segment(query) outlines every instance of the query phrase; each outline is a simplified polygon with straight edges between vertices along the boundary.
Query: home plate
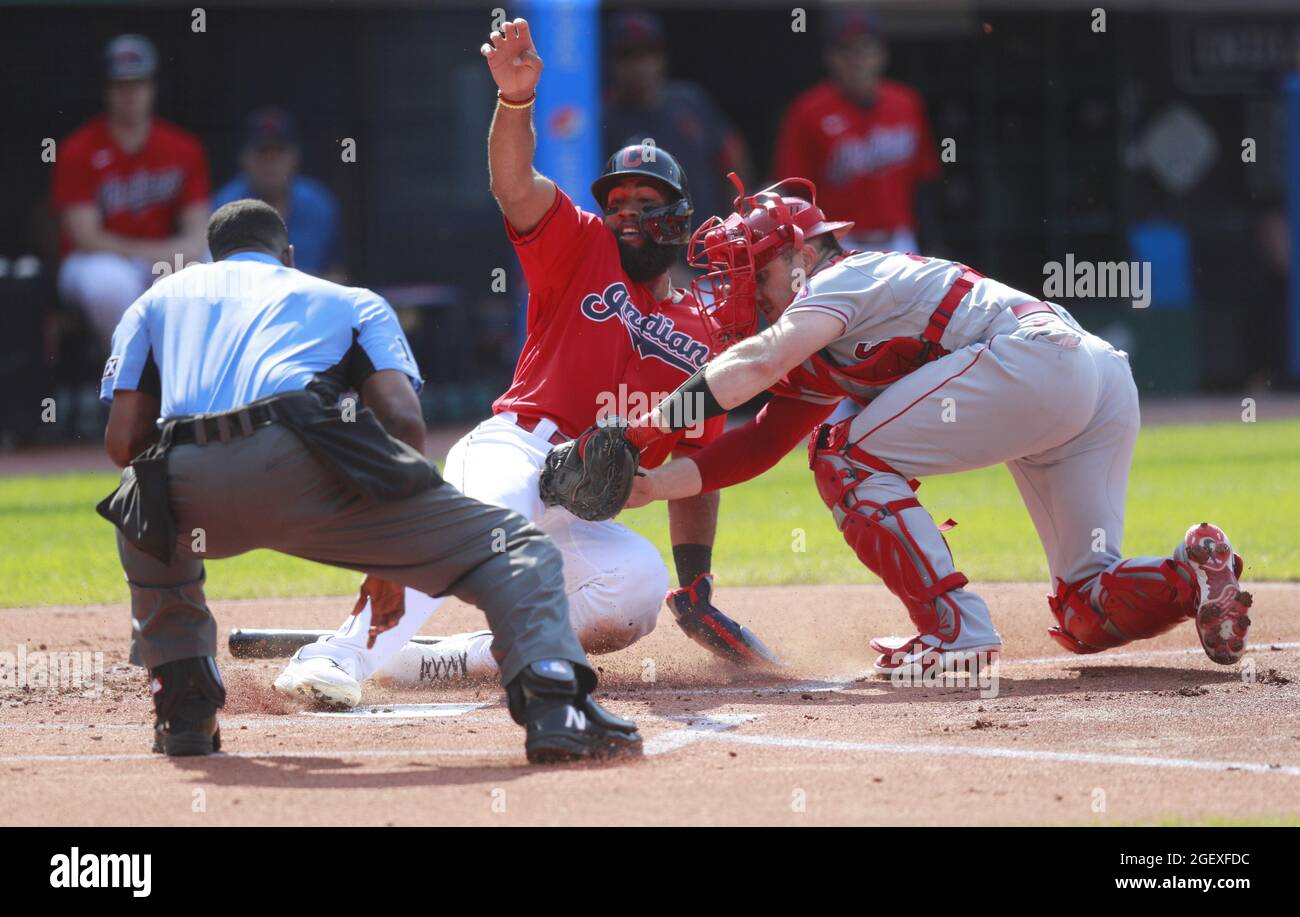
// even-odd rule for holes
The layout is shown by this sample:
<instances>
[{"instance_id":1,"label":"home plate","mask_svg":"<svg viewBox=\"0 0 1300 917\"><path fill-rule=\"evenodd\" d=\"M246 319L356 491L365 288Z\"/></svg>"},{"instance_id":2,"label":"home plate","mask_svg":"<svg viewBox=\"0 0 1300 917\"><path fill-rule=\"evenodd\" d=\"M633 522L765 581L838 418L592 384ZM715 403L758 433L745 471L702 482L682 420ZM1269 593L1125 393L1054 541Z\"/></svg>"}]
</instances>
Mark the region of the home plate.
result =
<instances>
[{"instance_id":1,"label":"home plate","mask_svg":"<svg viewBox=\"0 0 1300 917\"><path fill-rule=\"evenodd\" d=\"M656 755L675 751L714 735L733 729L738 726L761 719L761 714L735 714L689 715L682 714L655 718L685 724L685 728L671 730L654 736L644 742L644 755Z\"/></svg>"},{"instance_id":2,"label":"home plate","mask_svg":"<svg viewBox=\"0 0 1300 917\"><path fill-rule=\"evenodd\" d=\"M305 715L317 717L350 718L401 718L440 718L460 716L489 705L485 703L434 703L432 704L388 704L361 706L345 711L308 711Z\"/></svg>"}]
</instances>

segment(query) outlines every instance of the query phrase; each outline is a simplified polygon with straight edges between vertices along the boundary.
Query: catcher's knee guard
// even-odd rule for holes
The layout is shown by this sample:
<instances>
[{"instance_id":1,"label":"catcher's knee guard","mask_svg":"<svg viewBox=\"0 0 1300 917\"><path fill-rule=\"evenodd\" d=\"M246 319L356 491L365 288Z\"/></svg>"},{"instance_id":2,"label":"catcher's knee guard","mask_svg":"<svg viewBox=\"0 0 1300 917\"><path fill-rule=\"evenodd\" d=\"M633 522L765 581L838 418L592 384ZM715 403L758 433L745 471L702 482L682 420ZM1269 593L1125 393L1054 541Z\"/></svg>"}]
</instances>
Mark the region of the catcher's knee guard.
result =
<instances>
[{"instance_id":1,"label":"catcher's knee guard","mask_svg":"<svg viewBox=\"0 0 1300 917\"><path fill-rule=\"evenodd\" d=\"M1184 561L1166 558L1158 560L1123 560L1107 571L1076 584L1059 583L1056 594L1047 598L1058 624L1047 632L1059 644L1074 653L1091 654L1167 632L1196 614L1199 591L1195 571Z\"/></svg>"},{"instance_id":2,"label":"catcher's knee guard","mask_svg":"<svg viewBox=\"0 0 1300 917\"><path fill-rule=\"evenodd\" d=\"M886 464L848 443L849 419L833 426L822 425L813 433L809 443L810 463L820 496L832 512L839 529L860 560L903 602L920 633L933 635L948 643L956 639L960 631L960 611L947 593L967 585L967 577L953 569L951 553L939 529L915 497L873 501L860 494L859 487L871 488L870 478L880 473L895 474ZM933 542L927 550L918 540L918 536ZM904 515L912 516L911 529Z\"/></svg>"}]
</instances>

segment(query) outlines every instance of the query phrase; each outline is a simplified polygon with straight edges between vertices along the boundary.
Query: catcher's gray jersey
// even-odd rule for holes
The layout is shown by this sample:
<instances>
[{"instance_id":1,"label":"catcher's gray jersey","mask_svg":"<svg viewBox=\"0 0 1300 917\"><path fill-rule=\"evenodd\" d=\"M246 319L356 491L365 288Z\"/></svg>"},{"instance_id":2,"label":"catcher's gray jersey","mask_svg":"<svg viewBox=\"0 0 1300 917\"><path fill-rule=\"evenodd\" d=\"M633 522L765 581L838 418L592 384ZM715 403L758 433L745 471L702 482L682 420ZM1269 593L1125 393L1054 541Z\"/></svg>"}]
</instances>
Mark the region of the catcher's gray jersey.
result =
<instances>
[{"instance_id":1,"label":"catcher's gray jersey","mask_svg":"<svg viewBox=\"0 0 1300 917\"><path fill-rule=\"evenodd\" d=\"M850 256L812 276L785 314L814 312L831 315L844 322L844 332L819 354L838 367L850 367L862 361L866 351L880 342L899 337L920 339L936 308L967 268L955 262L900 253L864 252ZM1016 330L1018 324L1009 308L1040 299L987 277L980 277L957 305L940 339L940 345L949 352ZM880 387L868 385L848 376L836 375L835 382L849 394L864 399L878 395ZM1057 309L1072 324L1067 312Z\"/></svg>"},{"instance_id":2,"label":"catcher's gray jersey","mask_svg":"<svg viewBox=\"0 0 1300 917\"><path fill-rule=\"evenodd\" d=\"M785 380L793 396L806 399L834 388L872 399L849 423L846 436L871 470L852 493L859 506L891 507L908 535L911 555L937 580L957 570L942 535L927 511L915 503L910 480L1006 463L1019 487L1045 549L1053 584L1084 582L1119 563L1127 476L1139 423L1138 398L1125 354L1085 331L1058 305L1025 311L1020 319L1010 309L1040 300L950 261L871 252L853 255L815 275L786 313L816 312L835 316L845 324L842 335ZM919 353L926 329L941 303L951 320L930 332L948 353L917 366L898 365L893 383L867 386L857 377L880 378L866 353L874 345L894 338L911 339L901 351ZM963 587L949 590L946 601L961 618L954 637L928 635L924 642L950 650L999 644L986 603L972 590Z\"/></svg>"}]
</instances>

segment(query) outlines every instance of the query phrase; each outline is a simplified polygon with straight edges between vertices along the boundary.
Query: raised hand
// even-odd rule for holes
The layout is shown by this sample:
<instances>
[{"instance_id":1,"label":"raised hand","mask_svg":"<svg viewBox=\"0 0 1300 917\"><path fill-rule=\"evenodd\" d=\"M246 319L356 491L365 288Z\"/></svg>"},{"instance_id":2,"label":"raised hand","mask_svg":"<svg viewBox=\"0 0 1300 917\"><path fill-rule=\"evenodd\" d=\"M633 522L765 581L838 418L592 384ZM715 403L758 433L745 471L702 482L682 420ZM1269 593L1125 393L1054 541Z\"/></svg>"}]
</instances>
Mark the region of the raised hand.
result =
<instances>
[{"instance_id":1,"label":"raised hand","mask_svg":"<svg viewBox=\"0 0 1300 917\"><path fill-rule=\"evenodd\" d=\"M482 45L480 51L487 61L493 78L505 100L511 102L522 102L529 98L534 92L543 68L543 63L535 48L528 23L522 17L502 24L500 30L492 32L487 43Z\"/></svg>"}]
</instances>

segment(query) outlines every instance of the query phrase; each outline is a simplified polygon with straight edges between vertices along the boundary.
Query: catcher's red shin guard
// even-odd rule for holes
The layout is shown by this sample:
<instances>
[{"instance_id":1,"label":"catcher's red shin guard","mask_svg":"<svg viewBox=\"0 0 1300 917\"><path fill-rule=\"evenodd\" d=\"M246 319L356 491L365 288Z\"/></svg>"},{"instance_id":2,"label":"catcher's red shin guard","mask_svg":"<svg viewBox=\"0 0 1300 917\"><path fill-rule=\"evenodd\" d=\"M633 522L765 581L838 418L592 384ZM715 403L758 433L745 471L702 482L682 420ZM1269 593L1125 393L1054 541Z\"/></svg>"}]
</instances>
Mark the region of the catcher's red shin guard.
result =
<instances>
[{"instance_id":1,"label":"catcher's red shin guard","mask_svg":"<svg viewBox=\"0 0 1300 917\"><path fill-rule=\"evenodd\" d=\"M1195 572L1186 562L1167 558L1154 563L1136 560L1122 560L1110 570L1074 584L1059 582L1056 594L1047 598L1058 623L1047 632L1059 644L1075 653L1094 653L1165 633L1196 614L1198 593Z\"/></svg>"},{"instance_id":2,"label":"catcher's red shin guard","mask_svg":"<svg viewBox=\"0 0 1300 917\"><path fill-rule=\"evenodd\" d=\"M951 555L944 538L915 497L879 502L859 497L859 485L867 485L873 475L889 468L882 461L871 460L882 467L873 470L849 458L848 420L832 426L822 425L812 435L809 445L810 461L819 494L832 512L839 529L860 560L903 602L919 632L949 643L960 635L960 611L948 593L967 585L967 577L953 569ZM932 535L938 539L928 552L918 541L918 536L931 540ZM905 513L917 531L910 530Z\"/></svg>"},{"instance_id":3,"label":"catcher's red shin guard","mask_svg":"<svg viewBox=\"0 0 1300 917\"><path fill-rule=\"evenodd\" d=\"M1058 624L1047 632L1057 643L1074 653L1093 653L1164 633L1193 618L1203 647L1211 660L1225 665L1238 661L1244 653L1252 597L1238 587L1243 564L1220 528L1204 523L1191 527L1173 558L1126 559L1099 575L1071 584L1059 582L1056 594L1047 598Z\"/></svg>"}]
</instances>

